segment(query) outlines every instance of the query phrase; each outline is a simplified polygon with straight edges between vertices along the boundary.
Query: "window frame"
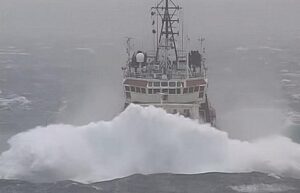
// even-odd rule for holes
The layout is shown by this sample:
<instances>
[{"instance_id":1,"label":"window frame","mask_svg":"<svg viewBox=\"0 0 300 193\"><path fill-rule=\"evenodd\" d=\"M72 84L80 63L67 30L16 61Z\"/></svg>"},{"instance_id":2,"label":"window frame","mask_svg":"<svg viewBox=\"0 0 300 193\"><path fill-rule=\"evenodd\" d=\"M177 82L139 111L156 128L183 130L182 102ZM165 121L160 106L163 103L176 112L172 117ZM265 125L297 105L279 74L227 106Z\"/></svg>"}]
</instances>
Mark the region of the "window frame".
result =
<instances>
[{"instance_id":1,"label":"window frame","mask_svg":"<svg viewBox=\"0 0 300 193\"><path fill-rule=\"evenodd\" d=\"M205 90L205 85L201 85L199 91L202 92Z\"/></svg>"},{"instance_id":2,"label":"window frame","mask_svg":"<svg viewBox=\"0 0 300 193\"><path fill-rule=\"evenodd\" d=\"M125 95L126 99L131 99L131 92L125 92Z\"/></svg>"},{"instance_id":3,"label":"window frame","mask_svg":"<svg viewBox=\"0 0 300 193\"><path fill-rule=\"evenodd\" d=\"M183 94L187 94L188 92L188 88L184 88L183 90Z\"/></svg>"},{"instance_id":4,"label":"window frame","mask_svg":"<svg viewBox=\"0 0 300 193\"><path fill-rule=\"evenodd\" d=\"M160 89L157 88L155 89L153 89L153 94L157 94L161 93L161 89L159 88Z\"/></svg>"},{"instance_id":5,"label":"window frame","mask_svg":"<svg viewBox=\"0 0 300 193\"><path fill-rule=\"evenodd\" d=\"M160 87L160 82L153 82L153 87Z\"/></svg>"},{"instance_id":6,"label":"window frame","mask_svg":"<svg viewBox=\"0 0 300 193\"><path fill-rule=\"evenodd\" d=\"M168 82L161 82L161 87L168 87Z\"/></svg>"},{"instance_id":7,"label":"window frame","mask_svg":"<svg viewBox=\"0 0 300 193\"><path fill-rule=\"evenodd\" d=\"M199 98L202 99L204 98L204 92L199 92ZM201 96L202 96L202 97L201 98Z\"/></svg>"},{"instance_id":8,"label":"window frame","mask_svg":"<svg viewBox=\"0 0 300 193\"><path fill-rule=\"evenodd\" d=\"M131 92L136 92L136 88L133 86L131 86L130 89Z\"/></svg>"},{"instance_id":9,"label":"window frame","mask_svg":"<svg viewBox=\"0 0 300 193\"><path fill-rule=\"evenodd\" d=\"M161 89L162 93L166 94L170 94L169 93L168 89L162 89L162 91ZM165 91L166 91L166 92L165 93Z\"/></svg>"},{"instance_id":10,"label":"window frame","mask_svg":"<svg viewBox=\"0 0 300 193\"><path fill-rule=\"evenodd\" d=\"M169 87L175 88L177 86L176 82L169 82Z\"/></svg>"},{"instance_id":11,"label":"window frame","mask_svg":"<svg viewBox=\"0 0 300 193\"><path fill-rule=\"evenodd\" d=\"M175 95L176 93L176 89L175 88L173 89L169 89L169 94L171 95Z\"/></svg>"}]
</instances>

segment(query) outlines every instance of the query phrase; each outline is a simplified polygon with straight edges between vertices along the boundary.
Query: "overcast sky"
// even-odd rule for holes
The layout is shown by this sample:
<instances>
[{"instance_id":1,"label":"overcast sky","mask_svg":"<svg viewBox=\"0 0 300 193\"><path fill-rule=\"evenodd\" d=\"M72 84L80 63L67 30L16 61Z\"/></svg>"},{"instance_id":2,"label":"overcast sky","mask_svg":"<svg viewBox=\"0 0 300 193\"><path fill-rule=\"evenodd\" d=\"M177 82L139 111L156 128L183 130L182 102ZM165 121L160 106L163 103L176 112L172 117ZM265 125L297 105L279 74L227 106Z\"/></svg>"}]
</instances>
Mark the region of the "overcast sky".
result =
<instances>
[{"instance_id":1,"label":"overcast sky","mask_svg":"<svg viewBox=\"0 0 300 193\"><path fill-rule=\"evenodd\" d=\"M157 1L143 0L0 0L0 28L2 33L27 36L62 35L66 34L70 35L99 36L108 34L113 35L128 34L133 33L131 28L134 28L137 33L149 33L145 29L149 28L150 21L149 8ZM187 27L192 35L199 32L216 36L226 36L242 34L249 36L254 34L257 36L264 35L268 33L288 35L292 33L299 33L300 25L297 19L300 18L300 2L296 0L193 0L186 1L180 0L176 0L184 7L185 11L184 15ZM144 25L141 21L145 21Z\"/></svg>"}]
</instances>

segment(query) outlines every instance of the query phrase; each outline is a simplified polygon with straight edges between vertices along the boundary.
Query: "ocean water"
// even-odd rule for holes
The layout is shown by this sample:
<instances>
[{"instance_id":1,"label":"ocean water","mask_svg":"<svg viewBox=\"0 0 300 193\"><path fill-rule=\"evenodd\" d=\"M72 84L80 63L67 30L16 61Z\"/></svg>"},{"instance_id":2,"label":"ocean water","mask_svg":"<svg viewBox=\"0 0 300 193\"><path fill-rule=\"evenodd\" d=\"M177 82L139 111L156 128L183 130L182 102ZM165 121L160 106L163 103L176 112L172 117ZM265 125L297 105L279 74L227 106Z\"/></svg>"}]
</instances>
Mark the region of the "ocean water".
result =
<instances>
[{"instance_id":1,"label":"ocean water","mask_svg":"<svg viewBox=\"0 0 300 193\"><path fill-rule=\"evenodd\" d=\"M152 44L149 37L151 20L147 14L149 1L139 1L131 0L127 2L116 0L108 2L106 8L92 0L70 5L66 1L61 4L54 3L50 5L28 0L16 7L3 1L0 8L3 12L0 34L0 152L11 150L8 141L11 137L36 127L57 124L83 126L104 120L111 120L119 115L123 108L122 79L121 68L126 60L125 45L126 36L133 36L136 49L147 50ZM209 81L209 97L217 112L218 129L226 132L229 138L250 142L276 135L289 137L296 143L300 143L300 26L298 21L300 4L296 1L266 0L262 1L248 0L243 2L235 0L217 1L191 1L183 3L187 10L184 15L186 28L192 40L191 47L198 47L197 38L202 35L206 37L206 52ZM37 20L31 18L42 18Z\"/></svg>"},{"instance_id":2,"label":"ocean water","mask_svg":"<svg viewBox=\"0 0 300 193\"><path fill-rule=\"evenodd\" d=\"M22 45L2 44L0 55L0 100L1 148L5 149L5 142L10 136L37 126L58 123L68 123L78 125L86 124L92 121L105 120L111 119L122 111L123 103L121 66L126 57L117 43L109 45L103 45L95 43L90 44L75 41L58 45L37 43ZM251 139L269 134L281 132L297 141L299 137L298 126L300 122L299 89L300 79L299 52L298 43L286 45L252 46L247 47L235 46L225 49L221 52L213 50L208 52L209 96L217 111L218 119L218 127L222 130L228 131L233 138L246 139ZM119 58L111 57L116 50L120 54ZM300 43L300 39L294 40Z\"/></svg>"},{"instance_id":3,"label":"ocean water","mask_svg":"<svg viewBox=\"0 0 300 193\"><path fill-rule=\"evenodd\" d=\"M105 54L110 52L114 49L109 45L101 48L102 55L97 47L87 49L79 45L69 45L62 43L63 46L57 45L39 45L35 45L27 44L23 47L10 45L1 47L0 52L1 78L0 85L1 89L0 98L0 109L1 136L8 136L34 127L40 125L44 125L61 122L80 124L86 123L98 119L110 119L120 111L121 97L121 85L122 73L118 65L114 65L114 63L122 63L113 58L107 66L103 69L98 65L100 58L107 60ZM116 74L115 78L111 79L104 74ZM107 95L112 102L111 104L107 104ZM103 108L110 108L104 112ZM94 106L93 111L89 106ZM87 112L88 108L92 112Z\"/></svg>"}]
</instances>

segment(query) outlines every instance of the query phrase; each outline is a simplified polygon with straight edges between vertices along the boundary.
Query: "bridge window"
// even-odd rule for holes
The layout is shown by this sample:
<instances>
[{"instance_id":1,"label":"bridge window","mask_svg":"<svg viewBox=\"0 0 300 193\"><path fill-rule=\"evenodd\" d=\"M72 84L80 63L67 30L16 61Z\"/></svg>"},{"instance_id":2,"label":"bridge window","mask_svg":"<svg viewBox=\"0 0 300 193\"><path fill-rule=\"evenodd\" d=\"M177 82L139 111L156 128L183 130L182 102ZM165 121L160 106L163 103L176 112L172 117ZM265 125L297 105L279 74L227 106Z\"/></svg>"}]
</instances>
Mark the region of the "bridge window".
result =
<instances>
[{"instance_id":1,"label":"bridge window","mask_svg":"<svg viewBox=\"0 0 300 193\"><path fill-rule=\"evenodd\" d=\"M163 101L167 101L168 99L168 95L163 95L162 98Z\"/></svg>"},{"instance_id":2,"label":"bridge window","mask_svg":"<svg viewBox=\"0 0 300 193\"><path fill-rule=\"evenodd\" d=\"M195 86L197 87L194 87L194 92L198 92L199 90L199 86Z\"/></svg>"},{"instance_id":3,"label":"bridge window","mask_svg":"<svg viewBox=\"0 0 300 193\"><path fill-rule=\"evenodd\" d=\"M177 90L177 94L181 94L181 89L175 89Z\"/></svg>"},{"instance_id":4,"label":"bridge window","mask_svg":"<svg viewBox=\"0 0 300 193\"><path fill-rule=\"evenodd\" d=\"M154 82L154 87L160 87L160 82Z\"/></svg>"},{"instance_id":5,"label":"bridge window","mask_svg":"<svg viewBox=\"0 0 300 193\"><path fill-rule=\"evenodd\" d=\"M204 97L204 93L202 92L199 93L199 98L203 98Z\"/></svg>"},{"instance_id":6,"label":"bridge window","mask_svg":"<svg viewBox=\"0 0 300 193\"><path fill-rule=\"evenodd\" d=\"M136 89L137 94L138 93L142 92L141 91L141 90L138 86Z\"/></svg>"},{"instance_id":7,"label":"bridge window","mask_svg":"<svg viewBox=\"0 0 300 193\"><path fill-rule=\"evenodd\" d=\"M201 110L199 110L199 115L200 119L202 119L203 122L205 119L205 112Z\"/></svg>"},{"instance_id":8,"label":"bridge window","mask_svg":"<svg viewBox=\"0 0 300 193\"><path fill-rule=\"evenodd\" d=\"M153 89L148 89L148 94L153 94Z\"/></svg>"},{"instance_id":9,"label":"bridge window","mask_svg":"<svg viewBox=\"0 0 300 193\"><path fill-rule=\"evenodd\" d=\"M164 87L168 87L168 82L161 82L161 86Z\"/></svg>"},{"instance_id":10,"label":"bridge window","mask_svg":"<svg viewBox=\"0 0 300 193\"><path fill-rule=\"evenodd\" d=\"M135 92L136 91L135 87L132 86L130 87L132 92Z\"/></svg>"},{"instance_id":11,"label":"bridge window","mask_svg":"<svg viewBox=\"0 0 300 193\"><path fill-rule=\"evenodd\" d=\"M206 86L200 86L200 90L201 92L204 91L205 87Z\"/></svg>"},{"instance_id":12,"label":"bridge window","mask_svg":"<svg viewBox=\"0 0 300 193\"><path fill-rule=\"evenodd\" d=\"M153 89L153 94L157 94L161 92L161 90L159 89Z\"/></svg>"},{"instance_id":13,"label":"bridge window","mask_svg":"<svg viewBox=\"0 0 300 193\"><path fill-rule=\"evenodd\" d=\"M169 89L169 94L176 94L176 89Z\"/></svg>"},{"instance_id":14,"label":"bridge window","mask_svg":"<svg viewBox=\"0 0 300 193\"><path fill-rule=\"evenodd\" d=\"M153 83L152 82L148 82L148 87L152 87L153 85Z\"/></svg>"},{"instance_id":15,"label":"bridge window","mask_svg":"<svg viewBox=\"0 0 300 193\"><path fill-rule=\"evenodd\" d=\"M184 109L184 116L186 117L190 117L190 110L188 109Z\"/></svg>"},{"instance_id":16,"label":"bridge window","mask_svg":"<svg viewBox=\"0 0 300 193\"><path fill-rule=\"evenodd\" d=\"M141 88L141 93L145 93L144 94L146 93L146 89L145 88Z\"/></svg>"},{"instance_id":17,"label":"bridge window","mask_svg":"<svg viewBox=\"0 0 300 193\"><path fill-rule=\"evenodd\" d=\"M169 82L169 87L176 87L176 82Z\"/></svg>"},{"instance_id":18,"label":"bridge window","mask_svg":"<svg viewBox=\"0 0 300 193\"><path fill-rule=\"evenodd\" d=\"M184 88L183 90L183 94L189 93L188 92L188 88Z\"/></svg>"},{"instance_id":19,"label":"bridge window","mask_svg":"<svg viewBox=\"0 0 300 193\"><path fill-rule=\"evenodd\" d=\"M168 89L162 89L162 93L164 93L168 94Z\"/></svg>"},{"instance_id":20,"label":"bridge window","mask_svg":"<svg viewBox=\"0 0 300 193\"><path fill-rule=\"evenodd\" d=\"M177 82L177 87L181 87L182 86L181 82Z\"/></svg>"},{"instance_id":21,"label":"bridge window","mask_svg":"<svg viewBox=\"0 0 300 193\"><path fill-rule=\"evenodd\" d=\"M190 87L189 89L189 93L193 93L194 89L194 87Z\"/></svg>"},{"instance_id":22,"label":"bridge window","mask_svg":"<svg viewBox=\"0 0 300 193\"><path fill-rule=\"evenodd\" d=\"M125 91L130 91L130 87L129 86L125 86Z\"/></svg>"},{"instance_id":23,"label":"bridge window","mask_svg":"<svg viewBox=\"0 0 300 193\"><path fill-rule=\"evenodd\" d=\"M130 92L126 92L126 97L127 99L131 99L131 93Z\"/></svg>"}]
</instances>

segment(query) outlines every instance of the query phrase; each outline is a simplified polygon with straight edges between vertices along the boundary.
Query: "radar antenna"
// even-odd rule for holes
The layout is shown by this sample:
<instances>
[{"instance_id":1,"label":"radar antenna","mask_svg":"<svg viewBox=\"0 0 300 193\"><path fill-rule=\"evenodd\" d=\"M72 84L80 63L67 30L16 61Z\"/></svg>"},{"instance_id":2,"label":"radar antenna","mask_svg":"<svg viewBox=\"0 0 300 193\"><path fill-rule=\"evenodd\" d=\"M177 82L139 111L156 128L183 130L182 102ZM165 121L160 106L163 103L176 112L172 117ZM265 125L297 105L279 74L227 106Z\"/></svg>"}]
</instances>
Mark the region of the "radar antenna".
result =
<instances>
[{"instance_id":1,"label":"radar antenna","mask_svg":"<svg viewBox=\"0 0 300 193\"><path fill-rule=\"evenodd\" d=\"M161 0L157 5L156 7L152 7L152 10L156 10L155 11L159 16L161 20L160 24L160 29L156 30L161 32L158 36L156 54L156 62L160 56L160 52L164 50L163 54L164 62L165 67L169 67L169 65L173 65L168 62L168 54L169 50L173 50L175 54L176 60L176 64L178 61L178 52L176 44L175 35L179 35L179 30L178 32L174 32L176 27L174 26L179 23L179 19L177 16L180 9L183 9L177 5L172 1L174 0Z\"/></svg>"},{"instance_id":2,"label":"radar antenna","mask_svg":"<svg viewBox=\"0 0 300 193\"><path fill-rule=\"evenodd\" d=\"M129 64L131 57L131 50L132 50L134 46L132 42L132 40L135 38L129 37L125 37L126 39L126 51L128 58L127 64Z\"/></svg>"}]
</instances>

